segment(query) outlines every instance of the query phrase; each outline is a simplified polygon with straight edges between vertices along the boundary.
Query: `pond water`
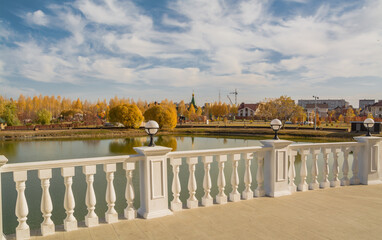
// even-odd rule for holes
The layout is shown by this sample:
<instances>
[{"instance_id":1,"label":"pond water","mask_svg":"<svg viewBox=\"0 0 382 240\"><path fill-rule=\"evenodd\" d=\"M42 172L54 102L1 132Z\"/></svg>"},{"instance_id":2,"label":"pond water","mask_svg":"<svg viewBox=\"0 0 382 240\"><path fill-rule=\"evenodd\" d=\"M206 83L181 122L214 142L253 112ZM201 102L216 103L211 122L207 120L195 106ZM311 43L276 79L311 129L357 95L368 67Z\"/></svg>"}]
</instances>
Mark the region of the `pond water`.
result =
<instances>
[{"instance_id":1,"label":"pond water","mask_svg":"<svg viewBox=\"0 0 382 240\"><path fill-rule=\"evenodd\" d=\"M11 163L29 162L94 157L119 155L124 154L135 154L133 147L147 145L148 137L138 137L134 138L112 139L64 140L20 141L0 141L0 155L5 155ZM254 139L247 139L220 137L192 137L170 136L160 136L155 138L157 145L171 147L175 151L208 149L251 146L261 146L260 140ZM14 233L18 223L15 214L15 205L17 194L12 173L3 173L2 179L3 226L5 235ZM41 183L37 176L37 171L29 171L25 194L28 203L29 211L27 222L31 229L38 229L43 219L40 210L41 192ZM64 182L59 169L53 169L50 191L53 203L52 219L56 225L61 225L66 215L63 206L63 202L65 190ZM85 203L86 185L85 177L81 167L76 167L76 174L73 178L73 191L76 203L74 215L79 222L84 220L87 210ZM106 177L102 165L97 165L97 172L94 183L97 201L95 210L101 221L107 209L105 198L106 184ZM121 164L117 164L114 182L117 198L115 207L118 213L123 215L123 210L126 206L126 201L124 196L126 183L125 172L122 168ZM180 199L185 203L188 196L187 186L189 173L187 165L184 158L180 170L181 192ZM196 197L200 200L203 195L203 183L204 169L200 158L196 168L197 189ZM217 161L211 163L211 173L212 185L211 194L214 198L218 192L216 181L218 173ZM134 203L135 207L139 208L139 167L137 163L133 179L136 196ZM225 191L227 196L231 190L230 180L232 168L228 161L225 168L225 173L227 185ZM238 169L240 181L239 188L240 192L244 190L243 178L244 174L244 162L241 158ZM172 167L168 164L168 177L169 201L172 200L171 184L173 179ZM257 161L252 161L251 171L253 176L252 191L257 187L256 177ZM323 158L319 156L319 181L322 177ZM312 161L308 157L308 176L307 181L309 184L311 177L310 172ZM296 175L299 175L300 167L300 162L297 158L296 165ZM339 157L339 163L342 167L343 158ZM352 155L349 159L350 167L352 162ZM300 178L296 177L296 186ZM329 162L331 169L332 157Z\"/></svg>"}]
</instances>

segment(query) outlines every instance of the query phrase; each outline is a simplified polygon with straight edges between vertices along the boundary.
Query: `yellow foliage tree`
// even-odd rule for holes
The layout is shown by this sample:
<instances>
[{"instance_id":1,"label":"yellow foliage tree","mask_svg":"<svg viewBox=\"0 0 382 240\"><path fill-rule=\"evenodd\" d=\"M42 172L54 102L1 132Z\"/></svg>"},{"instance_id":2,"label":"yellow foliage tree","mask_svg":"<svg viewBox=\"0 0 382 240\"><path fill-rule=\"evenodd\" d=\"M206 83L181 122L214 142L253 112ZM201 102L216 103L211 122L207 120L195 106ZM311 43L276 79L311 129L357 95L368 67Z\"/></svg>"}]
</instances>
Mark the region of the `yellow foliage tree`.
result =
<instances>
[{"instance_id":1,"label":"yellow foliage tree","mask_svg":"<svg viewBox=\"0 0 382 240\"><path fill-rule=\"evenodd\" d=\"M171 129L175 128L177 123L177 113L175 107L170 105L153 105L145 111L144 115L145 119L145 121L153 120L157 122L159 124L160 128Z\"/></svg>"},{"instance_id":2,"label":"yellow foliage tree","mask_svg":"<svg viewBox=\"0 0 382 240\"><path fill-rule=\"evenodd\" d=\"M113 122L117 122L122 123L125 127L132 128L139 128L142 123L143 119L143 116L141 112L137 106L135 105L122 104L114 107L110 109L109 116L110 121Z\"/></svg>"}]
</instances>

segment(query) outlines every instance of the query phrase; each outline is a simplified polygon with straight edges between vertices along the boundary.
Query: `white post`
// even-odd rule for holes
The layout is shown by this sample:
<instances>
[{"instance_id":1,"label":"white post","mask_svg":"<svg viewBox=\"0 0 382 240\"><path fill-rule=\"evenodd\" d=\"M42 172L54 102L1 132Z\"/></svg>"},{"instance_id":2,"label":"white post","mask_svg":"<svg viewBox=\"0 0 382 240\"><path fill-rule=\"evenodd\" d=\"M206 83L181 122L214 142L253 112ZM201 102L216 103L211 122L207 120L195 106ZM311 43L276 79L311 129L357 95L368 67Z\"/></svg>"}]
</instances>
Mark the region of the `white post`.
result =
<instances>
[{"instance_id":1,"label":"white post","mask_svg":"<svg viewBox=\"0 0 382 240\"><path fill-rule=\"evenodd\" d=\"M318 154L320 153L320 149L311 149L312 159L313 161L311 173L312 173L312 181L313 182L309 183L309 189L311 190L315 190L319 188L319 184L317 178L318 180Z\"/></svg>"},{"instance_id":2,"label":"white post","mask_svg":"<svg viewBox=\"0 0 382 240\"><path fill-rule=\"evenodd\" d=\"M87 187L85 201L87 207L88 213L85 217L85 224L87 227L91 227L99 225L99 221L98 217L95 212L96 198L94 189L93 185L94 179L94 174L96 174L96 165L92 165L90 166L83 166L82 170L86 177Z\"/></svg>"},{"instance_id":3,"label":"white post","mask_svg":"<svg viewBox=\"0 0 382 240\"><path fill-rule=\"evenodd\" d=\"M206 207L214 205L213 204L213 199L210 194L212 183L211 184L210 169L210 165L212 162L213 161L213 157L211 156L203 156L202 159L202 161L204 165L204 177L203 181L204 195L202 198L202 205Z\"/></svg>"},{"instance_id":4,"label":"white post","mask_svg":"<svg viewBox=\"0 0 382 240\"><path fill-rule=\"evenodd\" d=\"M143 155L139 168L140 170L140 207L137 213L147 219L165 216L173 214L173 212L169 210L168 206L167 163L167 153L171 151L171 148L169 148L158 146L153 147L135 147L134 150Z\"/></svg>"},{"instance_id":5,"label":"white post","mask_svg":"<svg viewBox=\"0 0 382 240\"><path fill-rule=\"evenodd\" d=\"M256 188L254 193L255 197L261 197L265 196L264 183L264 154L262 153L256 153L258 166L257 167L256 179L257 181L257 188Z\"/></svg>"},{"instance_id":6,"label":"white post","mask_svg":"<svg viewBox=\"0 0 382 240\"><path fill-rule=\"evenodd\" d=\"M302 149L300 150L301 160L300 179L300 182L298 186L298 190L301 191L307 191L308 189L308 185L306 181L307 173L307 159L309 152L310 151L306 149Z\"/></svg>"},{"instance_id":7,"label":"white post","mask_svg":"<svg viewBox=\"0 0 382 240\"><path fill-rule=\"evenodd\" d=\"M293 142L285 140L263 140L259 141L265 146L270 148L266 153L264 163L264 187L266 195L272 197L277 197L291 194L288 183L288 146Z\"/></svg>"},{"instance_id":8,"label":"white post","mask_svg":"<svg viewBox=\"0 0 382 240\"><path fill-rule=\"evenodd\" d=\"M105 214L105 219L107 223L113 223L118 221L118 214L114 208L116 199L116 195L113 182L114 180L114 173L116 170L116 164L104 164L104 170L106 174L107 184L105 200L106 200L108 208L107 212Z\"/></svg>"},{"instance_id":9,"label":"white post","mask_svg":"<svg viewBox=\"0 0 382 240\"><path fill-rule=\"evenodd\" d=\"M137 215L136 211L133 204L134 204L135 195L134 191L133 182L133 171L135 168L135 162L124 162L123 165L124 170L125 168L127 181L126 184L125 197L127 204L127 206L124 211L124 217L129 220L135 219Z\"/></svg>"},{"instance_id":10,"label":"white post","mask_svg":"<svg viewBox=\"0 0 382 240\"><path fill-rule=\"evenodd\" d=\"M179 171L180 166L182 163L182 159L180 158L171 158L170 161L171 166L172 164L173 170L173 180L172 185L173 199L171 202L171 210L174 211L178 211L182 210L182 203L179 197L180 195L181 190L181 186L179 176Z\"/></svg>"},{"instance_id":11,"label":"white post","mask_svg":"<svg viewBox=\"0 0 382 240\"><path fill-rule=\"evenodd\" d=\"M355 185L359 184L360 182L360 180L358 176L359 168L359 163L358 158L360 147L357 146L352 148L353 150L353 158L352 169L353 175L351 179L350 180L350 184Z\"/></svg>"},{"instance_id":12,"label":"white post","mask_svg":"<svg viewBox=\"0 0 382 240\"><path fill-rule=\"evenodd\" d=\"M293 193L297 191L297 186L295 184L296 171L295 170L295 160L298 153L297 151L293 150L291 151L290 152L290 156L289 163L290 161L289 172L289 189L291 193Z\"/></svg>"},{"instance_id":13,"label":"white post","mask_svg":"<svg viewBox=\"0 0 382 240\"><path fill-rule=\"evenodd\" d=\"M26 222L28 213L29 212L27 203L25 195L25 190L26 186L25 183L27 179L27 171L20 171L18 172L14 172L13 175L14 180L16 184L17 196L16 204L15 213L18 219L17 219L19 223L16 229L16 239L29 239L30 237L30 230L29 226Z\"/></svg>"},{"instance_id":14,"label":"white post","mask_svg":"<svg viewBox=\"0 0 382 240\"><path fill-rule=\"evenodd\" d=\"M372 184L382 184L382 157L380 154L380 144L378 144L382 141L381 137L368 136L370 137L355 137L356 141L364 144L360 149L358 157L359 165L359 170L358 175L361 184L369 185Z\"/></svg>"},{"instance_id":15,"label":"white post","mask_svg":"<svg viewBox=\"0 0 382 240\"><path fill-rule=\"evenodd\" d=\"M49 190L50 182L50 180L52 176L52 170L50 169L45 169L43 170L39 170L38 172L38 176L41 181L42 193L41 204L40 208L41 208L42 215L44 219L42 223L41 224L41 232L43 236L50 235L55 233L55 227L53 222L51 219L51 213L53 209L53 206Z\"/></svg>"},{"instance_id":16,"label":"white post","mask_svg":"<svg viewBox=\"0 0 382 240\"><path fill-rule=\"evenodd\" d=\"M238 170L238 162L240 159L240 154L233 154L228 156L232 162L232 170L231 179L232 191L229 195L229 200L233 202L241 201L240 200L240 194L237 189L239 184L239 178L237 168Z\"/></svg>"},{"instance_id":17,"label":"white post","mask_svg":"<svg viewBox=\"0 0 382 240\"><path fill-rule=\"evenodd\" d=\"M329 188L330 186L330 182L328 178L329 172L329 162L328 164L329 158L329 154L331 153L331 149L329 148L325 148L322 150L324 162L323 171L323 179L321 183L320 181L320 188L324 188L322 189Z\"/></svg>"},{"instance_id":18,"label":"white post","mask_svg":"<svg viewBox=\"0 0 382 240\"><path fill-rule=\"evenodd\" d=\"M64 178L64 183L66 188L65 192L64 201L64 207L66 211L66 217L64 220L64 227L65 231L71 231L76 230L78 229L77 222L77 221L73 214L74 212L75 205L75 201L72 190L72 185L73 181L72 179L75 174L75 169L76 168L72 167L61 168L61 174Z\"/></svg>"},{"instance_id":19,"label":"white post","mask_svg":"<svg viewBox=\"0 0 382 240\"><path fill-rule=\"evenodd\" d=\"M333 179L334 180L330 181L330 186L333 187L339 187L340 185L340 180L338 178L339 171L338 156L341 151L341 149L339 148L334 148L332 149L333 155L333 159L334 157L333 164L333 170L332 168L333 175Z\"/></svg>"},{"instance_id":20,"label":"white post","mask_svg":"<svg viewBox=\"0 0 382 240\"><path fill-rule=\"evenodd\" d=\"M217 182L217 184L219 191L218 195L216 197L216 202L219 204L223 204L227 203L227 197L225 193L224 192L226 183L225 179L224 170L224 164L227 160L227 156L225 155L217 155L216 157L219 167L219 172Z\"/></svg>"},{"instance_id":21,"label":"white post","mask_svg":"<svg viewBox=\"0 0 382 240\"><path fill-rule=\"evenodd\" d=\"M196 157L188 157L186 161L189 166L189 176L188 183L189 197L187 200L187 208L191 209L193 208L197 208L198 206L198 201L195 196L197 185L196 179L195 176L195 166L198 162L198 158Z\"/></svg>"},{"instance_id":22,"label":"white post","mask_svg":"<svg viewBox=\"0 0 382 240\"><path fill-rule=\"evenodd\" d=\"M1 169L0 172L0 238L1 240L5 240L5 236L3 232L3 224L2 207L2 192L1 175ZM0 168L8 162L8 160L4 155L0 155Z\"/></svg>"},{"instance_id":23,"label":"white post","mask_svg":"<svg viewBox=\"0 0 382 240\"><path fill-rule=\"evenodd\" d=\"M350 181L348 177L349 167L348 158L350 150L350 148L346 147L342 147L342 149L344 156L344 160L342 170L343 174L343 178L341 180L341 186L346 186L350 185Z\"/></svg>"},{"instance_id":24,"label":"white post","mask_svg":"<svg viewBox=\"0 0 382 240\"><path fill-rule=\"evenodd\" d=\"M253 153L246 153L242 155L245 161L245 169L244 178L245 188L242 194L243 199L248 200L253 198L254 194L252 190L251 189L252 178L251 169L251 162L253 158Z\"/></svg>"}]
</instances>

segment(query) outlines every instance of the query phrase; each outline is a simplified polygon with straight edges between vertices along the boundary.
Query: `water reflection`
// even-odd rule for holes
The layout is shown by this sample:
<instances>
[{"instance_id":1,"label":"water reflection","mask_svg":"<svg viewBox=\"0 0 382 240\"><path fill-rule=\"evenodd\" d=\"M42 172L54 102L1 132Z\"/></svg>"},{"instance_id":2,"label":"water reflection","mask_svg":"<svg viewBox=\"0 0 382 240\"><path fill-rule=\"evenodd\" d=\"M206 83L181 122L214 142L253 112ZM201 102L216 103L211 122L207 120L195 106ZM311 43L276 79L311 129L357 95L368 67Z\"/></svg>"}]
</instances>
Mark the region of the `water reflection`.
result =
<instances>
[{"instance_id":1,"label":"water reflection","mask_svg":"<svg viewBox=\"0 0 382 240\"><path fill-rule=\"evenodd\" d=\"M144 137L140 138L136 138L116 139L114 140L109 143L109 150L111 153L120 154L136 154L136 153L133 148L135 147L146 146L148 145L148 139L147 137ZM175 137L169 136L158 136L155 141L154 141L157 146L162 146L172 148L172 152L177 150L177 141Z\"/></svg>"},{"instance_id":2,"label":"water reflection","mask_svg":"<svg viewBox=\"0 0 382 240\"><path fill-rule=\"evenodd\" d=\"M17 144L15 142L1 141L0 144L0 155L4 155L8 157L7 158L17 155Z\"/></svg>"}]
</instances>

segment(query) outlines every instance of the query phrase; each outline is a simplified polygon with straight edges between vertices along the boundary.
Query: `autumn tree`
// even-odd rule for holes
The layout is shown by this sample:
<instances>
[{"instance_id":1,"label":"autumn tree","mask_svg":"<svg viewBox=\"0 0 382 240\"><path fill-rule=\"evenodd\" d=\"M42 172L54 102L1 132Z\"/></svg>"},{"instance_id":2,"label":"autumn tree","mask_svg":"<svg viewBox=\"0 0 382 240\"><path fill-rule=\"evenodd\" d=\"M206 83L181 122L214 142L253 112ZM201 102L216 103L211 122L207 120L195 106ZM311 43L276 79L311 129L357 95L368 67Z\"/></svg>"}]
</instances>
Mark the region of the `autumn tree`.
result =
<instances>
[{"instance_id":1,"label":"autumn tree","mask_svg":"<svg viewBox=\"0 0 382 240\"><path fill-rule=\"evenodd\" d=\"M177 108L177 112L179 116L185 116L186 106L183 100L181 101L180 101Z\"/></svg>"},{"instance_id":2,"label":"autumn tree","mask_svg":"<svg viewBox=\"0 0 382 240\"><path fill-rule=\"evenodd\" d=\"M272 119L277 118L283 121L287 121L293 117L300 117L300 119L304 117L301 112L301 108L296 107L296 105L294 101L289 97L285 96L281 96L280 98L274 99L267 99L259 105L259 111L258 115L264 119L268 120Z\"/></svg>"},{"instance_id":3,"label":"autumn tree","mask_svg":"<svg viewBox=\"0 0 382 240\"><path fill-rule=\"evenodd\" d=\"M0 117L6 122L8 126L20 125L20 122L17 116L17 107L15 103L10 101L3 106L2 113Z\"/></svg>"},{"instance_id":4,"label":"autumn tree","mask_svg":"<svg viewBox=\"0 0 382 240\"><path fill-rule=\"evenodd\" d=\"M164 128L171 129L175 128L177 123L177 114L176 109L174 106L166 105L152 105L151 107L146 110L144 114L145 120L146 121L153 120L157 122L159 124L160 128Z\"/></svg>"},{"instance_id":5,"label":"autumn tree","mask_svg":"<svg viewBox=\"0 0 382 240\"><path fill-rule=\"evenodd\" d=\"M346 123L348 123L353 120L356 116L353 109L349 107L347 110L345 120Z\"/></svg>"},{"instance_id":6,"label":"autumn tree","mask_svg":"<svg viewBox=\"0 0 382 240\"><path fill-rule=\"evenodd\" d=\"M114 107L110 109L109 116L109 120L112 122L117 122L122 123L125 127L132 128L139 128L141 125L143 120L143 116L141 112L137 106L132 104L122 104Z\"/></svg>"},{"instance_id":7,"label":"autumn tree","mask_svg":"<svg viewBox=\"0 0 382 240\"><path fill-rule=\"evenodd\" d=\"M36 122L43 125L50 124L52 117L52 113L46 109L41 109L37 111L36 116L37 114Z\"/></svg>"}]
</instances>

